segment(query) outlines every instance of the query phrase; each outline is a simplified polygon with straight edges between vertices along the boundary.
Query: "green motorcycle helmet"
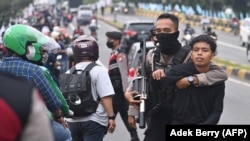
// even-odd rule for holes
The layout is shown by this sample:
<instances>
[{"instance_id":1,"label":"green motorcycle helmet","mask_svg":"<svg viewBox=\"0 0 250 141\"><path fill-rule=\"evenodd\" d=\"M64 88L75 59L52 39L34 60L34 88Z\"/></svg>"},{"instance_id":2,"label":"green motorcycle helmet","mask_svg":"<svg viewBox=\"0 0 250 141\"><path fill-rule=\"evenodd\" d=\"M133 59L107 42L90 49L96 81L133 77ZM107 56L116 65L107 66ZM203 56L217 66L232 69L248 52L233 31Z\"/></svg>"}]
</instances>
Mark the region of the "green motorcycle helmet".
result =
<instances>
[{"instance_id":1,"label":"green motorcycle helmet","mask_svg":"<svg viewBox=\"0 0 250 141\"><path fill-rule=\"evenodd\" d=\"M3 40L5 47L17 54L21 56L25 56L27 52L27 48L28 49L30 53L27 57L27 59L33 61L37 61L41 60L42 56L41 51L40 53L41 47L42 47L48 50L49 53L57 53L60 48L60 45L53 39L43 34L39 31L31 26L19 24L17 24L12 26L7 29L4 35Z\"/></svg>"}]
</instances>

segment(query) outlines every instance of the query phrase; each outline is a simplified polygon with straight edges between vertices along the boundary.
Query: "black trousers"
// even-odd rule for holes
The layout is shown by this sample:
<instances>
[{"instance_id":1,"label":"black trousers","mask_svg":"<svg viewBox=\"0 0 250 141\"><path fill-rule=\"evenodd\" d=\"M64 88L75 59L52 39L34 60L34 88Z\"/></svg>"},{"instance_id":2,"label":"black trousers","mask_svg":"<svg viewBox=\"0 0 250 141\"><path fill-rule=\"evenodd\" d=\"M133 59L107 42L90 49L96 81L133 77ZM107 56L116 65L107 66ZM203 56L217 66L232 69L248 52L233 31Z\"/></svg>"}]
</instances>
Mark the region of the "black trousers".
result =
<instances>
[{"instance_id":1,"label":"black trousers","mask_svg":"<svg viewBox=\"0 0 250 141\"><path fill-rule=\"evenodd\" d=\"M171 113L166 113L164 109L161 109L158 111L153 115L147 116L147 127L144 133L145 134L144 141L166 141L166 125L170 125L172 123L173 119L171 115Z\"/></svg>"},{"instance_id":2,"label":"black trousers","mask_svg":"<svg viewBox=\"0 0 250 141\"><path fill-rule=\"evenodd\" d=\"M120 117L121 115L122 120L125 125L127 129L130 133L136 131L136 128L133 128L129 126L128 121L128 109L129 105L126 99L125 99L123 90L117 89L115 89L115 95L112 97L113 101L112 100L113 104L113 109L116 116L119 111Z\"/></svg>"}]
</instances>

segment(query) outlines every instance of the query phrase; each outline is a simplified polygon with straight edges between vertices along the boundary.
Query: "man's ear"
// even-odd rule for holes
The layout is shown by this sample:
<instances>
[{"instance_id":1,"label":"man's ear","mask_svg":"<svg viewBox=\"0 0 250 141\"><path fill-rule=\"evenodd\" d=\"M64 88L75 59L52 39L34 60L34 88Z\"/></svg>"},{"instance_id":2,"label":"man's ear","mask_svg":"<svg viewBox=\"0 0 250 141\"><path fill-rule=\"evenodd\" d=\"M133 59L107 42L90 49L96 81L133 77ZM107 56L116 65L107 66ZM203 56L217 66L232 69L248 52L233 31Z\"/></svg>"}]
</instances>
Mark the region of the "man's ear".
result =
<instances>
[{"instance_id":1,"label":"man's ear","mask_svg":"<svg viewBox=\"0 0 250 141\"><path fill-rule=\"evenodd\" d=\"M190 54L190 58L192 61L192 50Z\"/></svg>"},{"instance_id":2,"label":"man's ear","mask_svg":"<svg viewBox=\"0 0 250 141\"><path fill-rule=\"evenodd\" d=\"M216 52L215 51L212 55L212 59L216 56Z\"/></svg>"}]
</instances>

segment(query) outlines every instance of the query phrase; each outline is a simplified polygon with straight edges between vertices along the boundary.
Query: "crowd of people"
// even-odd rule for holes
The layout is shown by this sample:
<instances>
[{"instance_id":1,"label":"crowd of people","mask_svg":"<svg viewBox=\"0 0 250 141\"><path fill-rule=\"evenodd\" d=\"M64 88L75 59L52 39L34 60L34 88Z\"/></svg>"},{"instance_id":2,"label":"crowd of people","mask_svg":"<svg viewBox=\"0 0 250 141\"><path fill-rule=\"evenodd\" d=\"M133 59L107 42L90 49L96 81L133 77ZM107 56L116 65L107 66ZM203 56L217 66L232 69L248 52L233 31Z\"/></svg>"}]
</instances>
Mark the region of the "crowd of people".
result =
<instances>
[{"instance_id":1,"label":"crowd of people","mask_svg":"<svg viewBox=\"0 0 250 141\"><path fill-rule=\"evenodd\" d=\"M52 24L47 20L49 12L44 12L44 22L38 26L23 24L16 24L9 27L2 36L2 40L5 50L2 60L0 62L0 78L18 87L14 89L10 88L2 80L0 86L3 91L0 95L0 105L2 113L7 113L0 117L0 125L11 125L15 126L17 130L10 129L0 126L0 140L28 140L67 141L103 141L106 134L115 132L116 124L115 120L119 112L123 122L131 137L131 141L139 141L137 130L138 106L141 101L132 98L139 93L133 89L133 81L129 81L128 76L129 67L127 61L127 55L119 48L122 48L120 42L122 36L121 32L114 31L106 32L106 36L107 40L106 45L111 51L109 62L108 71L102 66L98 65L90 70L91 84L92 95L96 101L100 98L96 112L88 116L74 117L67 102L67 97L64 97L60 89L59 74L69 73L69 69L74 67L78 70L84 70L91 63L95 63L99 58L99 45L96 37L89 35L85 35L79 24L71 36L56 22ZM151 38L154 43L155 47L147 53L146 61L147 94L146 107L146 127L144 141L166 141L165 129L166 125L185 125L189 124L196 125L206 124L213 125L217 125L223 110L223 100L225 93L225 82L227 79L227 74L222 68L211 62L217 47L215 40L210 36L204 34L194 37L185 49L178 40L179 34L179 23L178 19L174 14L164 13L158 16L154 27L150 30ZM187 32L195 32L188 29Z\"/></svg>"}]
</instances>

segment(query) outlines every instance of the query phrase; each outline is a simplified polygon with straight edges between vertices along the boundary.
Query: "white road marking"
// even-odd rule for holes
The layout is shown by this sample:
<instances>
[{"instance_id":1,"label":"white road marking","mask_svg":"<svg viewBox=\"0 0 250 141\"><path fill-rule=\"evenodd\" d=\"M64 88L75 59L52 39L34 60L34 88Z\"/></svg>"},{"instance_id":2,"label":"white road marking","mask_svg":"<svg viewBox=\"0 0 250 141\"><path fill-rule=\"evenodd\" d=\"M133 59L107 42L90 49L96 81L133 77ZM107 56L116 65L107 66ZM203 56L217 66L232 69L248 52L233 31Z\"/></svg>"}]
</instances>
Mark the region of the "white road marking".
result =
<instances>
[{"instance_id":1,"label":"white road marking","mask_svg":"<svg viewBox=\"0 0 250 141\"><path fill-rule=\"evenodd\" d=\"M243 51L246 51L246 49L239 46L234 45L226 43L221 41L217 41L218 44L226 46L231 48L236 49Z\"/></svg>"},{"instance_id":2,"label":"white road marking","mask_svg":"<svg viewBox=\"0 0 250 141\"><path fill-rule=\"evenodd\" d=\"M250 87L250 84L246 82L244 82L241 80L234 79L232 78L228 78L229 81L240 84L240 85L244 85L245 86Z\"/></svg>"}]
</instances>

